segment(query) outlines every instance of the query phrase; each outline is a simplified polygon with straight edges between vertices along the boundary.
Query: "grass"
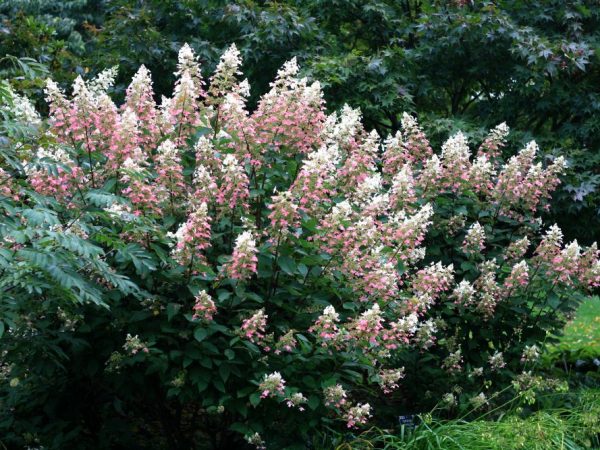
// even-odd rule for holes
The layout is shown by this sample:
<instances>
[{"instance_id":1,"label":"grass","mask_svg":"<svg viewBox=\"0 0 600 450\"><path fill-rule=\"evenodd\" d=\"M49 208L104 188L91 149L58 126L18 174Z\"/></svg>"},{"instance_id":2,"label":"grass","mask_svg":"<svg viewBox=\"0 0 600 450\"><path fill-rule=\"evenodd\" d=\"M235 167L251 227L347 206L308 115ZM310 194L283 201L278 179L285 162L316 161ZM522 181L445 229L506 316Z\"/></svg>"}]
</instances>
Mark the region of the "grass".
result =
<instances>
[{"instance_id":1,"label":"grass","mask_svg":"<svg viewBox=\"0 0 600 450\"><path fill-rule=\"evenodd\" d=\"M548 345L544 357L544 365L550 365L558 361L566 363L572 363L579 359L582 360L590 360L594 358L600 358L600 297L591 297L584 302L580 307L574 319L567 324L562 335L557 343Z\"/></svg>"},{"instance_id":2,"label":"grass","mask_svg":"<svg viewBox=\"0 0 600 450\"><path fill-rule=\"evenodd\" d=\"M600 390L586 390L578 393L577 403L574 407L539 411L525 418L515 414L507 415L496 421L484 420L477 420L469 422L455 421L436 421L420 425L414 433L403 439L396 434L389 434L382 430L370 430L356 440L339 446L337 450L364 450L371 449L402 450L577 450L600 448Z\"/></svg>"},{"instance_id":3,"label":"grass","mask_svg":"<svg viewBox=\"0 0 600 450\"><path fill-rule=\"evenodd\" d=\"M600 297L593 297L586 300L581 306L577 312L576 317L566 325L560 344L564 345L572 349L579 349L583 348L588 349L595 350L600 354Z\"/></svg>"}]
</instances>

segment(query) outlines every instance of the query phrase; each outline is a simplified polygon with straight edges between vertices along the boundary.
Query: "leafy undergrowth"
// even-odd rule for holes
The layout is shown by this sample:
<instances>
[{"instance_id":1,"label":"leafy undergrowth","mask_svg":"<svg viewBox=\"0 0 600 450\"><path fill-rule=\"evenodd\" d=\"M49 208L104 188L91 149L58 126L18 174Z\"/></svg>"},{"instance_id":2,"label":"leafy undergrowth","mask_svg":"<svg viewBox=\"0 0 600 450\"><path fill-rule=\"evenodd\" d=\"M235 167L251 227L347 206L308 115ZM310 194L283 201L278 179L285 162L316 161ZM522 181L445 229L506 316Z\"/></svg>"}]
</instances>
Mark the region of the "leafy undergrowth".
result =
<instances>
[{"instance_id":1,"label":"leafy undergrowth","mask_svg":"<svg viewBox=\"0 0 600 450\"><path fill-rule=\"evenodd\" d=\"M399 433L373 429L368 431L355 440L338 445L337 450L362 450L373 449L406 450L510 450L514 449L539 450L551 450L600 449L600 389L588 389L565 395L563 408L544 409L526 416L518 409L494 421L481 419L469 422L455 420L451 421L442 421L430 420L419 425L414 432L403 437Z\"/></svg>"}]
</instances>

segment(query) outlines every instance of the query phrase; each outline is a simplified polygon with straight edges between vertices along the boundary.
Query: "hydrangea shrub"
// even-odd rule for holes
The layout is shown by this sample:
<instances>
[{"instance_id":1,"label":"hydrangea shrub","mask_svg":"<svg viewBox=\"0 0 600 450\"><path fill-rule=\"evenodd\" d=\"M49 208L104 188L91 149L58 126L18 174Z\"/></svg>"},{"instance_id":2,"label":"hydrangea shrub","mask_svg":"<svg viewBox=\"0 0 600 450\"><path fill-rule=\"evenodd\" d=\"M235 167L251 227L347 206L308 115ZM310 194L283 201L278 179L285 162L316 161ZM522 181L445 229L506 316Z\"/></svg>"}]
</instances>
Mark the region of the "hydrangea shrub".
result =
<instances>
[{"instance_id":1,"label":"hydrangea shrub","mask_svg":"<svg viewBox=\"0 0 600 450\"><path fill-rule=\"evenodd\" d=\"M299 77L296 60L287 61L253 112L246 107L250 86L240 77L240 53L232 45L209 80L204 80L195 53L186 45L180 50L173 96L155 103L150 73L142 66L129 85L124 103L117 107L108 94L117 71L113 67L89 82L78 77L69 96L50 80L45 90L51 116L43 121L22 96L13 114L36 129L29 136L14 136L0 168L0 266L2 374L0 427L11 444L88 442L107 447L127 436L138 444L151 435L150 448L230 445L243 439L256 447L306 444L324 427L351 431L370 423L390 425L397 415L444 404L450 413L491 406L511 382L526 388L534 377L530 370L548 333L559 329L578 303L581 293L600 284L600 265L596 246L584 249L575 242L563 244L561 230L539 220L566 164L561 157L543 165L535 141L504 162L501 155L509 129L500 124L474 152L461 132L449 138L438 153L433 150L415 118L405 113L399 133L384 139L362 127L360 111L348 107L327 116L319 85Z\"/></svg>"}]
</instances>

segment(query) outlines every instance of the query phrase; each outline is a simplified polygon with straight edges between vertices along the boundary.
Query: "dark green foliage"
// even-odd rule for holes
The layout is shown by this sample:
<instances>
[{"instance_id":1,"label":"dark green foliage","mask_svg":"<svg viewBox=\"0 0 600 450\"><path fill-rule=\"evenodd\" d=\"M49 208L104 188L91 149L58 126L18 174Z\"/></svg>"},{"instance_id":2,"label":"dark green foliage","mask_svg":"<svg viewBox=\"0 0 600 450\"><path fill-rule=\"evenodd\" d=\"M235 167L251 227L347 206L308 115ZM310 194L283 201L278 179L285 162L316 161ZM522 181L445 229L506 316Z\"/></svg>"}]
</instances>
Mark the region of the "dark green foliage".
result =
<instances>
[{"instance_id":1,"label":"dark green foliage","mask_svg":"<svg viewBox=\"0 0 600 450\"><path fill-rule=\"evenodd\" d=\"M398 128L399 115L403 110L416 111L430 134L438 130L441 137L458 128L477 134L506 120L519 144L533 136L544 150L568 155L572 166L564 187L556 196L553 220L558 221L568 236L590 242L599 237L600 221L599 200L600 92L599 62L597 53L599 34L599 10L594 0L531 2L515 0L465 2L457 1L388 0L370 1L340 0L234 1L117 0L113 1L11 1L0 6L0 17L4 17L0 53L31 57L49 65L58 80L69 80L93 67L120 66L119 93L141 63L152 71L158 95L170 92L176 51L183 42L189 42L199 54L208 74L224 48L234 41L242 51L245 63L244 69L254 90L253 99L264 90L283 61L297 55L306 73L322 82L330 108L336 109L344 103L361 107L368 125L386 133Z\"/></svg>"}]
</instances>

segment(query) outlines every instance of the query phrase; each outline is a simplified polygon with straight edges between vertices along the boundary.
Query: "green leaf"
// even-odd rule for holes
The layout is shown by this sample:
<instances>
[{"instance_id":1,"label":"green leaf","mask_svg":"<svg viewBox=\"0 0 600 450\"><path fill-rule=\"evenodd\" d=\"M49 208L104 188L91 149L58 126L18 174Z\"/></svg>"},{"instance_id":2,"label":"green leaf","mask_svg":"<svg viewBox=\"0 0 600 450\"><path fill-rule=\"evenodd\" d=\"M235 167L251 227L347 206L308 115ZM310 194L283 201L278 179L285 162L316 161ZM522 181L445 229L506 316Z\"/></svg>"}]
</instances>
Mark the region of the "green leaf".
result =
<instances>
[{"instance_id":1,"label":"green leaf","mask_svg":"<svg viewBox=\"0 0 600 450\"><path fill-rule=\"evenodd\" d=\"M296 271L297 267L295 262L291 257L283 255L278 258L278 265L282 270L284 272L289 275L293 275Z\"/></svg>"},{"instance_id":2,"label":"green leaf","mask_svg":"<svg viewBox=\"0 0 600 450\"><path fill-rule=\"evenodd\" d=\"M260 395L258 392L254 392L254 393L250 395L249 400L252 406L257 407L261 400Z\"/></svg>"},{"instance_id":3,"label":"green leaf","mask_svg":"<svg viewBox=\"0 0 600 450\"><path fill-rule=\"evenodd\" d=\"M169 323L173 317L177 314L181 307L181 304L169 303L167 306L167 319Z\"/></svg>"},{"instance_id":4,"label":"green leaf","mask_svg":"<svg viewBox=\"0 0 600 450\"><path fill-rule=\"evenodd\" d=\"M94 205L100 207L106 207L119 202L118 197L105 191L99 190L89 190L85 195L86 200L87 200Z\"/></svg>"},{"instance_id":5,"label":"green leaf","mask_svg":"<svg viewBox=\"0 0 600 450\"><path fill-rule=\"evenodd\" d=\"M206 358L200 358L200 365L208 369L212 369L213 365L213 363L212 359L204 357Z\"/></svg>"},{"instance_id":6,"label":"green leaf","mask_svg":"<svg viewBox=\"0 0 600 450\"><path fill-rule=\"evenodd\" d=\"M231 369L230 365L226 363L222 363L219 368L219 373L221 376L222 380L226 383L230 375L231 371Z\"/></svg>"},{"instance_id":7,"label":"green leaf","mask_svg":"<svg viewBox=\"0 0 600 450\"><path fill-rule=\"evenodd\" d=\"M317 387L317 383L314 377L310 376L311 375L307 375L302 378L302 382L308 387L311 389L315 389Z\"/></svg>"},{"instance_id":8,"label":"green leaf","mask_svg":"<svg viewBox=\"0 0 600 450\"><path fill-rule=\"evenodd\" d=\"M208 335L208 331L205 328L199 327L195 329L194 334L194 338L199 342L203 341L207 336Z\"/></svg>"},{"instance_id":9,"label":"green leaf","mask_svg":"<svg viewBox=\"0 0 600 450\"><path fill-rule=\"evenodd\" d=\"M226 393L226 391L224 383L219 379L214 379L213 382L213 384L217 389L218 390L223 393Z\"/></svg>"},{"instance_id":10,"label":"green leaf","mask_svg":"<svg viewBox=\"0 0 600 450\"><path fill-rule=\"evenodd\" d=\"M229 291L221 289L220 289L218 290L217 291L217 298L219 302L223 302L231 297L232 293Z\"/></svg>"},{"instance_id":11,"label":"green leaf","mask_svg":"<svg viewBox=\"0 0 600 450\"><path fill-rule=\"evenodd\" d=\"M313 410L314 410L319 406L320 402L319 398L316 396L310 396L309 400L308 401L308 406Z\"/></svg>"},{"instance_id":12,"label":"green leaf","mask_svg":"<svg viewBox=\"0 0 600 450\"><path fill-rule=\"evenodd\" d=\"M250 428L245 424L238 422L237 423L233 423L229 428L231 430L239 433L243 435L251 434L252 430L251 428Z\"/></svg>"},{"instance_id":13,"label":"green leaf","mask_svg":"<svg viewBox=\"0 0 600 450\"><path fill-rule=\"evenodd\" d=\"M198 380L196 383L197 388L199 393L202 393L207 388L209 383L208 380Z\"/></svg>"},{"instance_id":14,"label":"green leaf","mask_svg":"<svg viewBox=\"0 0 600 450\"><path fill-rule=\"evenodd\" d=\"M138 275L145 279L149 274L157 269L156 264L151 254L146 251L143 247L138 244L132 243L123 248L118 251L117 260L124 262L131 262L134 266Z\"/></svg>"},{"instance_id":15,"label":"green leaf","mask_svg":"<svg viewBox=\"0 0 600 450\"><path fill-rule=\"evenodd\" d=\"M353 302L345 302L342 306L344 307L342 308L349 310L354 311L357 309L357 305Z\"/></svg>"},{"instance_id":16,"label":"green leaf","mask_svg":"<svg viewBox=\"0 0 600 450\"><path fill-rule=\"evenodd\" d=\"M308 268L305 264L301 263L299 264L298 265L298 271L304 278L308 273Z\"/></svg>"},{"instance_id":17,"label":"green leaf","mask_svg":"<svg viewBox=\"0 0 600 450\"><path fill-rule=\"evenodd\" d=\"M55 212L44 208L37 207L36 209L23 209L21 212L22 216L27 219L28 225L39 226L44 224L55 225L60 223L57 217Z\"/></svg>"}]
</instances>

